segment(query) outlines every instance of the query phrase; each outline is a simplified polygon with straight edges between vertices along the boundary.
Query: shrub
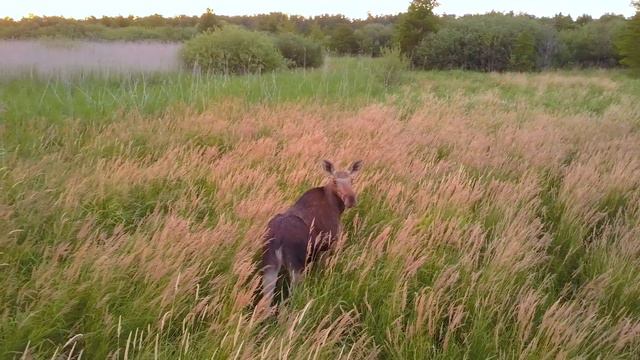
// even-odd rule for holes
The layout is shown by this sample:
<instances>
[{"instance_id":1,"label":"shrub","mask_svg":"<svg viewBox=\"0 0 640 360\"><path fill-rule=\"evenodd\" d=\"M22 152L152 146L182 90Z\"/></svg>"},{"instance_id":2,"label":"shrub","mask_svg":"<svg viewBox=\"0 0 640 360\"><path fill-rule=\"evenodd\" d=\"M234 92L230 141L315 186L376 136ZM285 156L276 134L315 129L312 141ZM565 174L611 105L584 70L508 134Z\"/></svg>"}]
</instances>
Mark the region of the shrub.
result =
<instances>
[{"instance_id":1,"label":"shrub","mask_svg":"<svg viewBox=\"0 0 640 360\"><path fill-rule=\"evenodd\" d=\"M309 39L290 33L286 33L278 36L275 40L276 45L282 55L286 60L288 66L292 68L297 67L317 67L321 66L324 60L323 48L318 44Z\"/></svg>"},{"instance_id":2,"label":"shrub","mask_svg":"<svg viewBox=\"0 0 640 360\"><path fill-rule=\"evenodd\" d=\"M235 27L227 27L215 32L208 32L198 35L184 44L181 55L183 60L188 67L197 68L208 72L230 74L258 73L276 70L284 65L284 60L278 51L270 37L264 34L250 31Z\"/></svg>"},{"instance_id":3,"label":"shrub","mask_svg":"<svg viewBox=\"0 0 640 360\"><path fill-rule=\"evenodd\" d=\"M437 19L432 10L438 5L435 0L413 0L409 6L407 12L399 16L395 32L396 39L403 54L412 55L415 49L426 35L431 33L436 30L437 23Z\"/></svg>"},{"instance_id":4,"label":"shrub","mask_svg":"<svg viewBox=\"0 0 640 360\"><path fill-rule=\"evenodd\" d=\"M567 65L585 67L595 66L602 67L612 67L618 65L620 58L616 50L614 43L615 38L624 26L624 18L613 18L608 20L599 20L588 23L580 27L570 30L560 32L560 37L566 48L562 65Z\"/></svg>"},{"instance_id":5,"label":"shrub","mask_svg":"<svg viewBox=\"0 0 640 360\"><path fill-rule=\"evenodd\" d=\"M416 49L412 60L416 66L426 68L476 70L485 71L527 70L550 66L550 60L557 49L555 34L543 25L527 17L496 14L474 16L466 16L451 22L436 33L428 34Z\"/></svg>"},{"instance_id":6,"label":"shrub","mask_svg":"<svg viewBox=\"0 0 640 360\"><path fill-rule=\"evenodd\" d=\"M384 48L382 51L382 56L376 60L376 64L373 69L374 75L380 79L384 83L385 87L390 87L396 85L401 82L404 71L408 69L409 61L401 52L400 48L396 47L394 48Z\"/></svg>"},{"instance_id":7,"label":"shrub","mask_svg":"<svg viewBox=\"0 0 640 360\"><path fill-rule=\"evenodd\" d=\"M355 31L355 35L358 40L360 50L362 54L374 57L380 56L383 49L391 45L393 38L393 25L385 25L377 23L368 24Z\"/></svg>"},{"instance_id":8,"label":"shrub","mask_svg":"<svg viewBox=\"0 0 640 360\"><path fill-rule=\"evenodd\" d=\"M356 54L359 52L359 47L358 40L352 27L346 24L339 24L332 30L328 41L328 45L331 50L339 55Z\"/></svg>"},{"instance_id":9,"label":"shrub","mask_svg":"<svg viewBox=\"0 0 640 360\"><path fill-rule=\"evenodd\" d=\"M617 38L616 45L622 58L622 63L628 66L636 72L640 74L640 2L638 2L636 6L638 11L632 19L627 22Z\"/></svg>"},{"instance_id":10,"label":"shrub","mask_svg":"<svg viewBox=\"0 0 640 360\"><path fill-rule=\"evenodd\" d=\"M201 15L199 19L197 24L197 28L199 32L214 31L220 28L220 22L217 17L210 8L207 8L206 12Z\"/></svg>"},{"instance_id":11,"label":"shrub","mask_svg":"<svg viewBox=\"0 0 640 360\"><path fill-rule=\"evenodd\" d=\"M530 32L522 32L516 39L511 55L510 64L511 69L513 70L526 72L535 69L536 63L536 49L535 38Z\"/></svg>"},{"instance_id":12,"label":"shrub","mask_svg":"<svg viewBox=\"0 0 640 360\"><path fill-rule=\"evenodd\" d=\"M164 26L152 28L147 28L139 26L127 26L129 27L115 28L107 28L101 33L100 38L107 40L112 40L137 41L146 40L169 41L173 41L177 42L187 40L193 37L197 32L195 27L182 27L178 28L174 27Z\"/></svg>"}]
</instances>

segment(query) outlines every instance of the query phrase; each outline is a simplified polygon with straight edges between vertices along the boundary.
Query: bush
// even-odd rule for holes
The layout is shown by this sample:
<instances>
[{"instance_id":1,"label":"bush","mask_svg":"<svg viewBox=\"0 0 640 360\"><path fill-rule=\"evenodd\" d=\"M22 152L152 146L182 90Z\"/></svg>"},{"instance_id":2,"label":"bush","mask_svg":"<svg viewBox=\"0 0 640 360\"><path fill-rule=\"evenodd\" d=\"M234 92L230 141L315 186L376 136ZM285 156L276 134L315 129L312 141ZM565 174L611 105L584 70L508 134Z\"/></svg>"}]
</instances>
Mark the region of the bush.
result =
<instances>
[{"instance_id":1,"label":"bush","mask_svg":"<svg viewBox=\"0 0 640 360\"><path fill-rule=\"evenodd\" d=\"M407 12L399 16L395 30L396 39L403 54L412 56L416 48L424 37L436 30L437 26L437 19L432 10L439 4L434 0L413 0L409 6Z\"/></svg>"},{"instance_id":2,"label":"bush","mask_svg":"<svg viewBox=\"0 0 640 360\"><path fill-rule=\"evenodd\" d=\"M328 46L331 50L339 55L356 54L359 52L359 45L358 40L352 27L346 24L339 24L332 30Z\"/></svg>"},{"instance_id":3,"label":"bush","mask_svg":"<svg viewBox=\"0 0 640 360\"><path fill-rule=\"evenodd\" d=\"M425 68L479 70L483 71L532 70L549 66L554 53L557 49L557 41L552 30L529 18L522 16L514 16L498 14L487 14L489 15L466 16L451 22L436 33L428 34L416 49L412 60L416 66Z\"/></svg>"},{"instance_id":4,"label":"bush","mask_svg":"<svg viewBox=\"0 0 640 360\"><path fill-rule=\"evenodd\" d=\"M640 1L637 4L638 11L633 18L626 23L624 27L617 36L616 45L619 52L622 58L621 62L632 69L636 73L640 74Z\"/></svg>"},{"instance_id":5,"label":"bush","mask_svg":"<svg viewBox=\"0 0 640 360\"><path fill-rule=\"evenodd\" d=\"M179 28L166 26L151 28L147 28L139 26L127 26L129 27L115 28L107 28L101 33L100 38L107 40L139 41L144 40L171 41L177 42L191 39L197 32L196 27L183 27Z\"/></svg>"},{"instance_id":6,"label":"bush","mask_svg":"<svg viewBox=\"0 0 640 360\"><path fill-rule=\"evenodd\" d=\"M382 51L382 56L376 60L376 64L373 69L374 75L384 83L385 87L390 87L399 84L405 71L409 68L409 60L404 56L399 47L393 48L384 48Z\"/></svg>"},{"instance_id":7,"label":"bush","mask_svg":"<svg viewBox=\"0 0 640 360\"><path fill-rule=\"evenodd\" d=\"M235 27L226 27L219 31L203 33L186 42L183 47L181 55L183 60L188 67L197 68L208 72L230 74L258 73L272 71L282 67L285 63L270 37L264 34L250 31Z\"/></svg>"},{"instance_id":8,"label":"bush","mask_svg":"<svg viewBox=\"0 0 640 360\"><path fill-rule=\"evenodd\" d=\"M510 62L510 67L512 70L525 72L534 70L536 66L536 46L534 36L528 32L522 32L516 39L512 50Z\"/></svg>"},{"instance_id":9,"label":"bush","mask_svg":"<svg viewBox=\"0 0 640 360\"><path fill-rule=\"evenodd\" d=\"M220 28L220 22L217 17L210 8L207 8L205 13L202 14L199 19L197 25L197 29L199 32L214 31Z\"/></svg>"},{"instance_id":10,"label":"bush","mask_svg":"<svg viewBox=\"0 0 640 360\"><path fill-rule=\"evenodd\" d=\"M612 67L618 65L620 59L613 42L624 26L624 18L616 19L614 18L606 21L602 20L593 21L575 29L560 32L560 37L565 46L565 52L562 59L562 65L585 67L597 66L598 67Z\"/></svg>"},{"instance_id":11,"label":"bush","mask_svg":"<svg viewBox=\"0 0 640 360\"><path fill-rule=\"evenodd\" d=\"M362 54L374 57L380 56L383 49L391 45L393 38L393 25L385 25L377 23L371 23L373 24L368 24L355 31L355 35L358 40L360 50Z\"/></svg>"},{"instance_id":12,"label":"bush","mask_svg":"<svg viewBox=\"0 0 640 360\"><path fill-rule=\"evenodd\" d=\"M287 61L287 65L292 68L297 67L317 67L321 66L324 60L323 48L318 44L309 39L290 33L286 33L278 36L275 41L277 47L282 55Z\"/></svg>"}]
</instances>

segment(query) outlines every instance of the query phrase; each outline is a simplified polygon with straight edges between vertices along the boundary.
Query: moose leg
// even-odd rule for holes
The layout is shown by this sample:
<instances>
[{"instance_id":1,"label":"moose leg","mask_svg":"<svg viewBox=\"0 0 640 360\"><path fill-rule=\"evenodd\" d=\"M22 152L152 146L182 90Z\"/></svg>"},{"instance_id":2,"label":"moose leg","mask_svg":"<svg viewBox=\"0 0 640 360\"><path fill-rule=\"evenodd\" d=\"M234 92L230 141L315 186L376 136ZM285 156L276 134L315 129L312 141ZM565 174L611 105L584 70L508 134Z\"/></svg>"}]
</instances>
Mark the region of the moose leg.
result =
<instances>
[{"instance_id":1,"label":"moose leg","mask_svg":"<svg viewBox=\"0 0 640 360\"><path fill-rule=\"evenodd\" d=\"M273 252L272 256L265 256L265 265L263 269L262 289L263 301L267 301L269 306L270 306L272 302L277 280L282 264L282 248L279 248Z\"/></svg>"},{"instance_id":2,"label":"moose leg","mask_svg":"<svg viewBox=\"0 0 640 360\"><path fill-rule=\"evenodd\" d=\"M290 286L291 290L295 288L301 282L302 278L302 271L300 270L292 269L289 271L290 279Z\"/></svg>"},{"instance_id":3,"label":"moose leg","mask_svg":"<svg viewBox=\"0 0 640 360\"><path fill-rule=\"evenodd\" d=\"M272 267L269 267L264 271L262 283L263 289L262 294L263 292L263 298L271 300L273 298L273 294L275 290L279 270Z\"/></svg>"},{"instance_id":4,"label":"moose leg","mask_svg":"<svg viewBox=\"0 0 640 360\"><path fill-rule=\"evenodd\" d=\"M307 251L307 243L303 241L298 241L294 243L290 243L284 255L284 263L289 275L289 293L291 294L294 288L301 282L306 263Z\"/></svg>"}]
</instances>

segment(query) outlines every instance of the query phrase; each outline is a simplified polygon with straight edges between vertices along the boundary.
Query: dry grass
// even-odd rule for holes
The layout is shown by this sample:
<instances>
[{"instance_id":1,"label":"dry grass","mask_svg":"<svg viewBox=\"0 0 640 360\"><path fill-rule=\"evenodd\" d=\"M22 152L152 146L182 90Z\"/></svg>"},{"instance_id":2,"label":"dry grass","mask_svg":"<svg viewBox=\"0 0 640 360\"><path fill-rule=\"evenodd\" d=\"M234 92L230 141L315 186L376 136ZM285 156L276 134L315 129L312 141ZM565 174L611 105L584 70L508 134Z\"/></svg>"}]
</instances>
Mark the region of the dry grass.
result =
<instances>
[{"instance_id":1,"label":"dry grass","mask_svg":"<svg viewBox=\"0 0 640 360\"><path fill-rule=\"evenodd\" d=\"M626 97L598 114L552 112L532 104L505 106L493 90L442 98L429 89L434 80L428 80L411 112L394 101L374 103L355 110L309 104L240 105L236 100L221 101L203 113L182 110L157 117L137 115L101 127L84 127L80 121L68 123L66 140L55 151L36 157L5 156L2 176L5 189L0 206L0 253L3 293L0 297L0 353L3 357L75 355L92 358L349 359L386 358L635 358L640 351L640 200L640 136L637 117L640 107ZM252 307L258 239L268 219L311 186L323 182L319 159L335 159L343 164L360 157L366 165L355 186L361 194L359 206L345 215L345 234L334 254L320 267L312 268L303 284L272 319ZM562 74L531 75L487 75L504 83L541 88L561 86L565 80ZM593 83L615 92L616 83L601 76L580 78L571 74L569 87ZM85 143L73 143L76 131L84 131Z\"/></svg>"}]
</instances>

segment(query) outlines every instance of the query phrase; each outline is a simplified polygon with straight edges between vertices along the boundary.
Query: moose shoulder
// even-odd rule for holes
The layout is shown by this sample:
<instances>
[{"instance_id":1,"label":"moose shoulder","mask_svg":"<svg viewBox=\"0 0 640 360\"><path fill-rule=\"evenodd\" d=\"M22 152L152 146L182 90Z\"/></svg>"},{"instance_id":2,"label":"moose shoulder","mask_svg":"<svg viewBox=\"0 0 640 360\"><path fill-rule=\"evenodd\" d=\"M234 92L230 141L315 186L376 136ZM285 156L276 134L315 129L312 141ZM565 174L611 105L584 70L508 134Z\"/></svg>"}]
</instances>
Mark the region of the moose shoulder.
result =
<instances>
[{"instance_id":1,"label":"moose shoulder","mask_svg":"<svg viewBox=\"0 0 640 360\"><path fill-rule=\"evenodd\" d=\"M352 164L347 171L336 171L334 165L329 161L323 160L323 168L330 177L329 181L324 186L311 189L304 193L287 211L272 218L268 224L264 240L264 251L262 260L263 278L262 285L263 297L270 302L272 298L278 275L283 267L288 272L292 286L298 283L306 265L320 253L329 249L340 235L340 218L345 209L355 206L356 196L352 186L354 177L361 168L363 162L357 161Z\"/></svg>"}]
</instances>

